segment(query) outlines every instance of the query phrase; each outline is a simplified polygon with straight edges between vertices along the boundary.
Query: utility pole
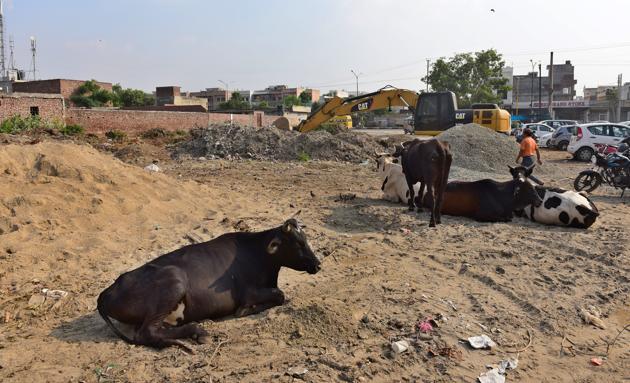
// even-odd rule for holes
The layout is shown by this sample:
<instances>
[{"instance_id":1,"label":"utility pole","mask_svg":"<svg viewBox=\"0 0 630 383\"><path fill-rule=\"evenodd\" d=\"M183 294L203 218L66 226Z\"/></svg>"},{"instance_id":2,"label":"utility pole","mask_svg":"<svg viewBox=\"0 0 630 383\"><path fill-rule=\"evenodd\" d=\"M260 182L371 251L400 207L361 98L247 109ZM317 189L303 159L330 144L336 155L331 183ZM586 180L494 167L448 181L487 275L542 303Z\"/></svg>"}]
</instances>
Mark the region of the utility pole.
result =
<instances>
[{"instance_id":1,"label":"utility pole","mask_svg":"<svg viewBox=\"0 0 630 383\"><path fill-rule=\"evenodd\" d=\"M358 74L352 69L350 70L355 77L356 81L356 95L358 98L359 94L359 84L358 80L359 78L359 74Z\"/></svg>"},{"instance_id":2,"label":"utility pole","mask_svg":"<svg viewBox=\"0 0 630 383\"><path fill-rule=\"evenodd\" d=\"M33 35L30 38L32 57L32 68L33 80L37 80L36 71L36 39Z\"/></svg>"},{"instance_id":3,"label":"utility pole","mask_svg":"<svg viewBox=\"0 0 630 383\"><path fill-rule=\"evenodd\" d=\"M5 56L4 35L3 8L3 4L2 0L0 0L0 70L1 72L0 77L5 77L7 74L6 69Z\"/></svg>"},{"instance_id":4,"label":"utility pole","mask_svg":"<svg viewBox=\"0 0 630 383\"><path fill-rule=\"evenodd\" d=\"M427 59L426 62L427 62L426 75L426 83L425 81L426 87L426 91L428 94L429 90L429 85L428 80L430 68L430 59Z\"/></svg>"},{"instance_id":5,"label":"utility pole","mask_svg":"<svg viewBox=\"0 0 630 383\"><path fill-rule=\"evenodd\" d=\"M516 76L516 88L515 103L516 107L515 114L518 115L519 115L519 83L520 77Z\"/></svg>"},{"instance_id":6,"label":"utility pole","mask_svg":"<svg viewBox=\"0 0 630 383\"><path fill-rule=\"evenodd\" d=\"M618 77L617 98L617 105L616 118L617 118L616 122L620 122L622 120L621 115L621 106L622 100L621 102L622 94L621 96L622 86L622 74L619 74Z\"/></svg>"},{"instance_id":7,"label":"utility pole","mask_svg":"<svg viewBox=\"0 0 630 383\"><path fill-rule=\"evenodd\" d=\"M549 88L548 107L548 111L551 119L555 118L554 117L553 108L552 106L553 102L554 82L553 63L553 55L554 55L553 51L551 52L550 53L550 63L548 73L549 71Z\"/></svg>"},{"instance_id":8,"label":"utility pole","mask_svg":"<svg viewBox=\"0 0 630 383\"><path fill-rule=\"evenodd\" d=\"M535 62L531 59L530 58L530 62L532 65L532 69L530 73L531 78L530 97L530 122L534 122L534 120L533 115L534 117L533 102L535 93L534 88L534 84L535 66Z\"/></svg>"},{"instance_id":9,"label":"utility pole","mask_svg":"<svg viewBox=\"0 0 630 383\"><path fill-rule=\"evenodd\" d=\"M542 112L542 99L541 95L542 91L542 81L541 68L541 64L539 61L538 66L539 75L538 88L538 103L539 101L538 108L538 120L541 120Z\"/></svg>"},{"instance_id":10,"label":"utility pole","mask_svg":"<svg viewBox=\"0 0 630 383\"><path fill-rule=\"evenodd\" d=\"M229 82L221 81L223 80L218 80L226 89L226 102L230 100L231 99L231 95L229 91Z\"/></svg>"}]
</instances>

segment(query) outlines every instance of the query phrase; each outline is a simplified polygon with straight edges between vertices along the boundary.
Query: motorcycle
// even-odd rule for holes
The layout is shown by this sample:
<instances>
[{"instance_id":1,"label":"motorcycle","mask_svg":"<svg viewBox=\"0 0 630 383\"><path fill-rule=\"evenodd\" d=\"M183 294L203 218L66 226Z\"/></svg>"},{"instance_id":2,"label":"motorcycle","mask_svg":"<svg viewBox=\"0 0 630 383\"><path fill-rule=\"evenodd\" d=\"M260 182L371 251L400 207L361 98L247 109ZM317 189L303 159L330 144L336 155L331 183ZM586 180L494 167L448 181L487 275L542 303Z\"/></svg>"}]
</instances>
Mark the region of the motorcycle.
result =
<instances>
[{"instance_id":1,"label":"motorcycle","mask_svg":"<svg viewBox=\"0 0 630 383\"><path fill-rule=\"evenodd\" d=\"M630 188L630 158L628 158L630 151L628 145L623 144L614 150L610 145L598 145L598 151L592 156L591 161L594 166L592 169L583 171L579 173L574 182L574 187L576 191L585 191L590 193L599 187L603 183L622 190L621 198L623 197L626 188Z\"/></svg>"}]
</instances>

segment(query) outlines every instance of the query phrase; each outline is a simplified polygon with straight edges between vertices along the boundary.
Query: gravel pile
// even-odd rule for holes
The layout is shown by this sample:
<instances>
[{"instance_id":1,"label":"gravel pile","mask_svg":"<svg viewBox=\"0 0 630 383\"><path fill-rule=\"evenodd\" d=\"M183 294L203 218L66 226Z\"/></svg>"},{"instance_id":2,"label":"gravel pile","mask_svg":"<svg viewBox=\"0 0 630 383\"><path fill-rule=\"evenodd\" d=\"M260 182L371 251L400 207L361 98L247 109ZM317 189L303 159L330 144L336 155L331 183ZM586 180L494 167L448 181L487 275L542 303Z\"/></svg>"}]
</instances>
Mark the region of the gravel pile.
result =
<instances>
[{"instance_id":1,"label":"gravel pile","mask_svg":"<svg viewBox=\"0 0 630 383\"><path fill-rule=\"evenodd\" d=\"M375 138L365 134L349 131L345 131L334 135L325 131L316 131L305 134L293 131L280 130L272 127L264 128L256 128L244 126L215 125L207 128L198 129L191 131L191 139L178 145L174 149L174 157L198 157L236 159L278 160L283 161L306 160L310 159L319 160L345 161L359 163L374 157L374 151L383 152L387 146L393 147L387 140Z\"/></svg>"},{"instance_id":2,"label":"gravel pile","mask_svg":"<svg viewBox=\"0 0 630 383\"><path fill-rule=\"evenodd\" d=\"M452 166L477 172L501 174L507 173L507 165L514 165L516 157L519 151L519 146L512 137L497 133L485 127L475 124L467 124L454 127L449 129L437 136L438 140L449 142L453 156L453 162Z\"/></svg>"}]
</instances>

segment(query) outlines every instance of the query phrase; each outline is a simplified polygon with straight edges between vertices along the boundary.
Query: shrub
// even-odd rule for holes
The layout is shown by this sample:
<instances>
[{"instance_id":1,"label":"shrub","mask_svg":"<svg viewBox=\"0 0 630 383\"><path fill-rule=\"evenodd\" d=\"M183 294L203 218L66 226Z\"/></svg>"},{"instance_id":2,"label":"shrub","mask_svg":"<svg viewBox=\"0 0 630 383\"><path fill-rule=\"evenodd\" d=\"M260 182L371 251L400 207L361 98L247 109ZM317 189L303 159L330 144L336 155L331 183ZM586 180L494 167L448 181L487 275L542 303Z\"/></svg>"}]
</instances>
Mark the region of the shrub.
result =
<instances>
[{"instance_id":1,"label":"shrub","mask_svg":"<svg viewBox=\"0 0 630 383\"><path fill-rule=\"evenodd\" d=\"M118 130L112 130L105 133L105 137L115 141L123 141L125 140L127 135L123 132Z\"/></svg>"},{"instance_id":2,"label":"shrub","mask_svg":"<svg viewBox=\"0 0 630 383\"><path fill-rule=\"evenodd\" d=\"M76 124L72 124L70 125L66 125L66 126L59 129L60 133L67 136L71 136L80 135L84 133L84 128L80 125Z\"/></svg>"},{"instance_id":3,"label":"shrub","mask_svg":"<svg viewBox=\"0 0 630 383\"><path fill-rule=\"evenodd\" d=\"M309 154L303 151L299 153L298 152L297 158L298 160L303 162L307 162L311 160L311 158Z\"/></svg>"},{"instance_id":4,"label":"shrub","mask_svg":"<svg viewBox=\"0 0 630 383\"><path fill-rule=\"evenodd\" d=\"M164 129L160 128L153 128L148 130L141 133L141 137L147 139L153 139L167 136L167 132Z\"/></svg>"},{"instance_id":5,"label":"shrub","mask_svg":"<svg viewBox=\"0 0 630 383\"><path fill-rule=\"evenodd\" d=\"M0 125L0 133L17 134L32 130L38 129L42 127L42 122L39 116L31 116L24 118L18 115L15 115L11 117L2 121Z\"/></svg>"}]
</instances>

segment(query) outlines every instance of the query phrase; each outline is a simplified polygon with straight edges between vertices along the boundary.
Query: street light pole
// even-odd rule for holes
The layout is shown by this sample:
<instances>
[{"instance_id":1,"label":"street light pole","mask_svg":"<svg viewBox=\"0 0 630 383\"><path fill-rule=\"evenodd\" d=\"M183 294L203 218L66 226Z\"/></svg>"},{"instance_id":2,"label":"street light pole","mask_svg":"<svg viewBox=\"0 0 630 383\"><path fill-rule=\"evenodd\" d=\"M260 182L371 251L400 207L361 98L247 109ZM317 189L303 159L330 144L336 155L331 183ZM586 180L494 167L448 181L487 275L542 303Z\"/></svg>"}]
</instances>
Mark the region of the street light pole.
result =
<instances>
[{"instance_id":1,"label":"street light pole","mask_svg":"<svg viewBox=\"0 0 630 383\"><path fill-rule=\"evenodd\" d=\"M226 102L230 100L228 99L231 99L231 96L229 92L229 83L221 80L217 80L226 88Z\"/></svg>"},{"instance_id":2,"label":"street light pole","mask_svg":"<svg viewBox=\"0 0 630 383\"><path fill-rule=\"evenodd\" d=\"M358 98L359 94L359 85L358 80L359 76L355 71L351 69L352 70L350 70L355 77L356 79L356 95Z\"/></svg>"},{"instance_id":3,"label":"street light pole","mask_svg":"<svg viewBox=\"0 0 630 383\"><path fill-rule=\"evenodd\" d=\"M542 89L542 79L541 64L539 61L538 65L539 77L539 82L538 86L539 90L538 91L539 95L538 96L539 103L538 110L538 116L539 120L540 120L542 113L542 101L541 97Z\"/></svg>"}]
</instances>

